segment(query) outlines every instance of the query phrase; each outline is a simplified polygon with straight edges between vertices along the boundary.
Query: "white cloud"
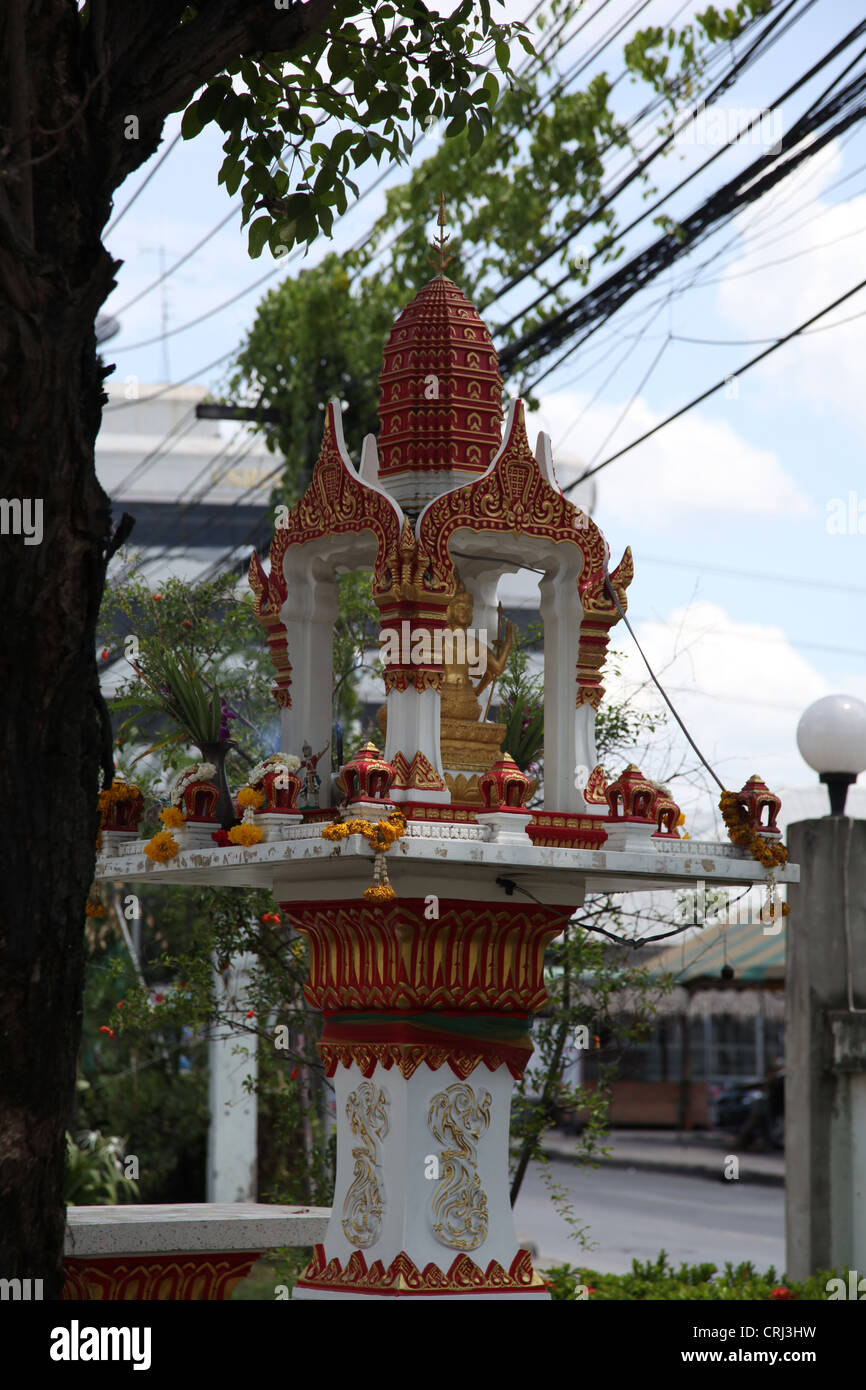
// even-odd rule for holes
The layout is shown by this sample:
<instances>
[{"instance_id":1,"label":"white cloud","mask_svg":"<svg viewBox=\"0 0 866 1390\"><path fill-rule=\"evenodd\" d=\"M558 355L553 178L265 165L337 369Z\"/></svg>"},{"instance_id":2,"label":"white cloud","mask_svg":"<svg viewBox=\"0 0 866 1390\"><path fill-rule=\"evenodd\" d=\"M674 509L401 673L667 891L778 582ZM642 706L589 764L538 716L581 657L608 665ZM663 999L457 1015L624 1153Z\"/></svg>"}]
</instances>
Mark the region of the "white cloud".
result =
<instances>
[{"instance_id":1,"label":"white cloud","mask_svg":"<svg viewBox=\"0 0 866 1390\"><path fill-rule=\"evenodd\" d=\"M776 452L749 444L722 415L723 402L719 402L712 417L695 411L666 427L615 464L615 475L599 474L599 502L604 517L626 525L671 530L692 515L710 513L731 516L791 517L809 513L813 506L783 466ZM571 435L566 450L554 451L555 462L565 454L578 454L588 464L599 448L603 458L631 439L641 435L665 418L665 413L652 411L642 398L635 401L621 427L612 434L624 405L595 403ZM546 396L541 411L531 417L533 429L547 429L556 441L582 412L588 397L574 392ZM565 486L567 470L557 462L557 472Z\"/></svg>"},{"instance_id":2,"label":"white cloud","mask_svg":"<svg viewBox=\"0 0 866 1390\"><path fill-rule=\"evenodd\" d=\"M841 202L829 201L841 195L832 190L825 199L821 194L838 178L842 165L841 151L834 144L778 187L785 200L756 218L754 209L740 215L735 222L743 237L741 254L727 265L718 293L718 310L745 336L761 338L786 333L862 280L866 238L866 193ZM866 424L866 399L862 387L862 360L866 337L866 317L823 331L826 326L866 310L866 294L863 290L814 326L823 329L792 340L755 369L786 399L806 398L825 411L843 411L858 425Z\"/></svg>"},{"instance_id":3,"label":"white cloud","mask_svg":"<svg viewBox=\"0 0 866 1390\"><path fill-rule=\"evenodd\" d=\"M645 655L696 743L727 788L737 790L757 771L771 788L808 783L811 777L796 748L796 726L805 707L830 691L825 680L788 642L782 629L768 623L735 621L717 604L701 601L672 611L664 621L644 621L635 628ZM682 768L693 768L698 761L671 715L663 732L651 739L649 751L641 750L646 775L665 778ZM628 653L621 678L604 679L610 697L616 701L630 694L639 709L665 708L627 634L621 637L614 631L616 644ZM695 828L707 830L717 816L718 791L703 772L698 778L674 779L672 788L681 805L694 815ZM697 784L710 787L711 795L697 791Z\"/></svg>"}]
</instances>

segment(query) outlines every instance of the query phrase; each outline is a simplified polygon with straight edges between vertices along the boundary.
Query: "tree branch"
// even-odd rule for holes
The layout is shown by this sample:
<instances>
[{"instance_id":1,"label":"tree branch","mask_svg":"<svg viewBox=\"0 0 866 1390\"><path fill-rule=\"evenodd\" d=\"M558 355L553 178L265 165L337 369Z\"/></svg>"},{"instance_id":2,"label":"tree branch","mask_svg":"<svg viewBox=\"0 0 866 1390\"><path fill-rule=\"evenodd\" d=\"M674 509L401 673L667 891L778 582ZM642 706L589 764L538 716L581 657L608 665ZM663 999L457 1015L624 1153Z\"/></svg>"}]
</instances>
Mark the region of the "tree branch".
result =
<instances>
[{"instance_id":1,"label":"tree branch","mask_svg":"<svg viewBox=\"0 0 866 1390\"><path fill-rule=\"evenodd\" d=\"M125 43L123 53L116 54L116 91L123 94L125 109L135 111L142 122L162 119L187 105L199 88L239 58L255 54L291 52L321 30L335 8L335 0L309 0L286 11L246 0L213 0L192 19L175 26L161 42L156 37L156 8L162 9L163 33L166 13L185 9L171 0L167 5L151 7L150 22L144 25L143 42Z\"/></svg>"}]
</instances>

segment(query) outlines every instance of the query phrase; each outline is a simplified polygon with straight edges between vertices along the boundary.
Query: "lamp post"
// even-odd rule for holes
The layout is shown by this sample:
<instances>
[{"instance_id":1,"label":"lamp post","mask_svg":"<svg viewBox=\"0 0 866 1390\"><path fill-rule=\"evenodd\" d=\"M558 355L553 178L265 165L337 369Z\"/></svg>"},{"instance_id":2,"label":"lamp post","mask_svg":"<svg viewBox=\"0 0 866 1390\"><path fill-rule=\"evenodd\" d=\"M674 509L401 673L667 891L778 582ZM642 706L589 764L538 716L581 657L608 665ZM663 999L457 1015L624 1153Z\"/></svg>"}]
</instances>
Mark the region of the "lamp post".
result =
<instances>
[{"instance_id":1,"label":"lamp post","mask_svg":"<svg viewBox=\"0 0 866 1390\"><path fill-rule=\"evenodd\" d=\"M853 696L836 694L818 700L808 707L800 719L796 734L799 751L805 762L819 774L820 780L828 786L832 816L843 816L848 788L866 767L866 703Z\"/></svg>"},{"instance_id":2,"label":"lamp post","mask_svg":"<svg viewBox=\"0 0 866 1390\"><path fill-rule=\"evenodd\" d=\"M802 880L789 893L790 914L786 936L786 1055L785 1106L787 1274L797 1280L823 1269L866 1268L866 1205L862 1180L866 1165L866 957L858 946L866 931L866 822L845 815L846 790L866 767L866 703L841 693L818 700L804 712L796 732L800 753L829 788L831 815L788 826L788 853L803 866Z\"/></svg>"}]
</instances>

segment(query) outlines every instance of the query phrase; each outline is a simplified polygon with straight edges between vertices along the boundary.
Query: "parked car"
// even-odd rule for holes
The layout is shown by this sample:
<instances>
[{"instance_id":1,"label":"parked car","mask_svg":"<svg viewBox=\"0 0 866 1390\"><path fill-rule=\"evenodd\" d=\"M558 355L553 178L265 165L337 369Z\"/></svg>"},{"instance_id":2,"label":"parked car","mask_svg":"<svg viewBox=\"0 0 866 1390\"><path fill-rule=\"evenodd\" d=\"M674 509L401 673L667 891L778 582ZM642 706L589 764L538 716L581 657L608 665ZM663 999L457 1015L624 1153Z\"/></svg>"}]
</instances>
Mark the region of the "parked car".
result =
<instances>
[{"instance_id":1,"label":"parked car","mask_svg":"<svg viewBox=\"0 0 866 1390\"><path fill-rule=\"evenodd\" d=\"M719 1089L714 1096L714 1123L716 1128L734 1131L745 1147L754 1138L761 1137L774 1149L784 1148L784 1075L780 1073L768 1080L758 1078L732 1083Z\"/></svg>"}]
</instances>

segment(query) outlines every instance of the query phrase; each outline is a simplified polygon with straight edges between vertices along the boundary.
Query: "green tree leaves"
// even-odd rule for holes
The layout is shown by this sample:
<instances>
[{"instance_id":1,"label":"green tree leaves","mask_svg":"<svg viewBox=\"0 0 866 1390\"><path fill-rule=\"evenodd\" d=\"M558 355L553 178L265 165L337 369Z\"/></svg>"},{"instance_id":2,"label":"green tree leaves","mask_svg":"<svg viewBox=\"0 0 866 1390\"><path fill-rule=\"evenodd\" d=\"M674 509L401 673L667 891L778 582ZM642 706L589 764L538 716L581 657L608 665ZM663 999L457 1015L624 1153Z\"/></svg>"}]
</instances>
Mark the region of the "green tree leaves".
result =
<instances>
[{"instance_id":1,"label":"green tree leaves","mask_svg":"<svg viewBox=\"0 0 866 1390\"><path fill-rule=\"evenodd\" d=\"M518 36L531 53L533 48L521 24L494 22L487 4L464 3L448 17L431 14L419 0L395 0L370 6L346 0L334 6L322 30L304 46L287 54L245 56L212 81L183 114L183 138L192 140L209 122L217 121L226 135L220 179L231 194L242 189L244 223L251 222L249 253L258 258L267 246L306 244L331 231L334 206L346 206L342 187L354 169L370 161L405 162L413 144L407 132L432 118L445 120L453 135L465 131L472 149L478 149L490 126L490 109L499 92L492 65L510 76L510 41ZM302 178L314 181L303 213L288 212L289 189L296 191ZM270 219L270 229L253 215L262 209Z\"/></svg>"}]
</instances>

